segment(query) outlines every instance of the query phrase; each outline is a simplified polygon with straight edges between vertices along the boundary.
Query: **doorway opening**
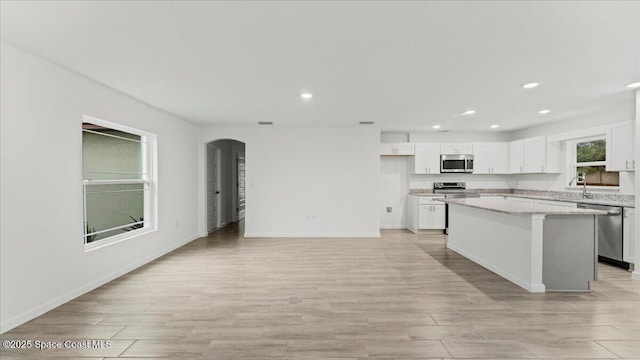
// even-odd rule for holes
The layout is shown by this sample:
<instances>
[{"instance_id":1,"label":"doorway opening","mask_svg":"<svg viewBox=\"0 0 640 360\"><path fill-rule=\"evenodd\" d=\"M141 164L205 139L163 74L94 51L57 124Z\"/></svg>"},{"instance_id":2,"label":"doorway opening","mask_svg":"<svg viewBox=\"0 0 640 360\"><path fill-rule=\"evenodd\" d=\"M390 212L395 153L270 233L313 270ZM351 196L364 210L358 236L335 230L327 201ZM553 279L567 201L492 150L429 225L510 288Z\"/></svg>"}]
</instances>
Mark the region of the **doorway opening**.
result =
<instances>
[{"instance_id":1,"label":"doorway opening","mask_svg":"<svg viewBox=\"0 0 640 360\"><path fill-rule=\"evenodd\" d=\"M223 139L207 143L206 150L206 167L207 171L206 182L207 232L209 234L233 224L234 229L239 228L245 216L245 143L230 139Z\"/></svg>"}]
</instances>

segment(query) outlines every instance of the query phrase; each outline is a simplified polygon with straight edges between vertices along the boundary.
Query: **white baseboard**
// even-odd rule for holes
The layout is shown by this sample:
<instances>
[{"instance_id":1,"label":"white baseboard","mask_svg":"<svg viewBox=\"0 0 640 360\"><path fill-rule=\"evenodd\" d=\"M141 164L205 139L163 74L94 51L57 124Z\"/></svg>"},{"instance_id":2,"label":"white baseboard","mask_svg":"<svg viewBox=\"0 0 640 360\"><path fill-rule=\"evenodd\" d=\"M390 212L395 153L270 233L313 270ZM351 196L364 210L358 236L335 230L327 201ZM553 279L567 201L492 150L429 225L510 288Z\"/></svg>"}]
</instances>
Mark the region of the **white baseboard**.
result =
<instances>
[{"instance_id":1,"label":"white baseboard","mask_svg":"<svg viewBox=\"0 0 640 360\"><path fill-rule=\"evenodd\" d=\"M273 238L277 237L286 238L319 238L323 237L332 238L380 238L380 232L374 233L246 233L245 231L244 236L246 238Z\"/></svg>"},{"instance_id":2,"label":"white baseboard","mask_svg":"<svg viewBox=\"0 0 640 360\"><path fill-rule=\"evenodd\" d=\"M640 270L635 270L632 274L632 279L635 279L640 280Z\"/></svg>"},{"instance_id":3,"label":"white baseboard","mask_svg":"<svg viewBox=\"0 0 640 360\"><path fill-rule=\"evenodd\" d=\"M381 224L380 229L406 229L408 228L407 225L382 225Z\"/></svg>"},{"instance_id":4,"label":"white baseboard","mask_svg":"<svg viewBox=\"0 0 640 360\"><path fill-rule=\"evenodd\" d=\"M514 275L507 271L476 256L465 251L454 245L447 243L447 248L452 250L461 255L480 265L502 277L512 282L530 292L535 293L545 293L545 284L533 284L519 277Z\"/></svg>"},{"instance_id":5,"label":"white baseboard","mask_svg":"<svg viewBox=\"0 0 640 360\"><path fill-rule=\"evenodd\" d=\"M199 238L201 236L194 236L178 243L172 245L141 260L137 261L114 272L109 275L80 287L43 304L39 305L34 308L0 323L0 333L4 333L41 315L90 291L95 289L158 258L187 244Z\"/></svg>"}]
</instances>

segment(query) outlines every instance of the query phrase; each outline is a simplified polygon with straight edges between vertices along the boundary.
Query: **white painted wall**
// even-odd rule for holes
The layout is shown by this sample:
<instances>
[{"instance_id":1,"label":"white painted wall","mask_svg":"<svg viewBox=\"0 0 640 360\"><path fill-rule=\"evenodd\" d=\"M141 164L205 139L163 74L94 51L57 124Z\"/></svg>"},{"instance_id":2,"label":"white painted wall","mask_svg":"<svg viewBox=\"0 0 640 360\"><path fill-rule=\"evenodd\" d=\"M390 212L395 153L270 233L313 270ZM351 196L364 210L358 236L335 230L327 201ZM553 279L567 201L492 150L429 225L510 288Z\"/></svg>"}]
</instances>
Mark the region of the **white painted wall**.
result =
<instances>
[{"instance_id":1,"label":"white painted wall","mask_svg":"<svg viewBox=\"0 0 640 360\"><path fill-rule=\"evenodd\" d=\"M276 126L270 127L227 128L221 127L206 127L201 132L201 158L204 163L204 144L217 139L235 139L245 143L246 163L246 203L245 236L276 236L334 237L339 236L379 236L379 149L380 137L379 130L374 128L340 128L324 127L312 128L280 127ZM204 195L204 171L200 172L200 190ZM204 232L204 223L201 218L200 229ZM201 200L200 209L204 215L204 205Z\"/></svg>"},{"instance_id":2,"label":"white painted wall","mask_svg":"<svg viewBox=\"0 0 640 360\"><path fill-rule=\"evenodd\" d=\"M634 278L640 280L640 211L638 211L640 208L640 169L635 172L635 195L636 193L635 202L636 213L635 224L635 256L636 262L633 274ZM635 125L635 139L634 143L635 147L635 156L636 166L640 168L640 90L636 90L635 119L634 123Z\"/></svg>"},{"instance_id":3,"label":"white painted wall","mask_svg":"<svg viewBox=\"0 0 640 360\"><path fill-rule=\"evenodd\" d=\"M409 191L409 162L407 157L393 156L382 156L380 160L380 228L387 229L406 228L408 221L407 195ZM391 207L393 211L387 212L386 207Z\"/></svg>"},{"instance_id":4,"label":"white painted wall","mask_svg":"<svg viewBox=\"0 0 640 360\"><path fill-rule=\"evenodd\" d=\"M3 332L8 330L194 239L197 235L198 217L197 208L198 138L195 126L81 76L2 43L0 48L1 106L0 245L0 326ZM157 231L85 253L83 241L81 126L83 113L89 115L158 134L158 193L159 225Z\"/></svg>"}]
</instances>

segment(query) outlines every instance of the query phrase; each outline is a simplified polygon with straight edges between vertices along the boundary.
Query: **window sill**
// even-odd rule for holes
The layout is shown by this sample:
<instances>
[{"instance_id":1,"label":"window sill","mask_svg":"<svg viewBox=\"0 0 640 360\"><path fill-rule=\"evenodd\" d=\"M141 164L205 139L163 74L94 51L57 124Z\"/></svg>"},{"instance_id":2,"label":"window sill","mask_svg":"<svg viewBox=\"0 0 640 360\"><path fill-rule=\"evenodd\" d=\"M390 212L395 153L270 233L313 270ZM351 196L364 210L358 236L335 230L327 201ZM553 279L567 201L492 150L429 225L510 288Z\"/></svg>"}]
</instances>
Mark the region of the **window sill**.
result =
<instances>
[{"instance_id":1,"label":"window sill","mask_svg":"<svg viewBox=\"0 0 640 360\"><path fill-rule=\"evenodd\" d=\"M131 239L154 232L158 229L150 227L145 228L123 234L117 235L106 239L100 240L93 242L84 245L85 252L88 252L96 250L118 243Z\"/></svg>"},{"instance_id":2,"label":"window sill","mask_svg":"<svg viewBox=\"0 0 640 360\"><path fill-rule=\"evenodd\" d=\"M586 187L588 191L605 192L620 192L620 187L618 186L591 186L587 185L587 187ZM569 190L578 191L583 191L583 187L581 186L575 187L577 186L565 186L565 189Z\"/></svg>"}]
</instances>

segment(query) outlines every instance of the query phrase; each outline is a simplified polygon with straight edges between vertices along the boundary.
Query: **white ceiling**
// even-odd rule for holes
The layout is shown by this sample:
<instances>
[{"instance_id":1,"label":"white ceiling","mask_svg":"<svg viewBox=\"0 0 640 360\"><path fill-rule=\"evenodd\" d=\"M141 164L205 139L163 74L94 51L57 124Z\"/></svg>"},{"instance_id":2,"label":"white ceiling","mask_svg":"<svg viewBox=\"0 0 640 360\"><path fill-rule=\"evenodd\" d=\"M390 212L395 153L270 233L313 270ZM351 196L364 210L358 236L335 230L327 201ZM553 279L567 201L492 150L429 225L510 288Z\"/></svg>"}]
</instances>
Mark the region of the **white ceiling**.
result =
<instances>
[{"instance_id":1,"label":"white ceiling","mask_svg":"<svg viewBox=\"0 0 640 360\"><path fill-rule=\"evenodd\" d=\"M202 124L253 125L258 121L272 121L279 125L355 125L360 121L373 121L384 130L430 130L434 124L456 131L490 131L490 124L500 124L502 132L580 116L614 117L614 121L631 119L634 112L634 93L624 85L640 80L640 2L587 1L583 2L482 2L476 1L448 2L297 2L115 1L111 2L1 1L1 33L3 41L33 53L185 119ZM298 97L303 90L314 94L309 104ZM525 91L520 85L535 80L540 87ZM455 117L470 108L478 112L472 117ZM537 111L548 107L553 112L543 117Z\"/></svg>"}]
</instances>

